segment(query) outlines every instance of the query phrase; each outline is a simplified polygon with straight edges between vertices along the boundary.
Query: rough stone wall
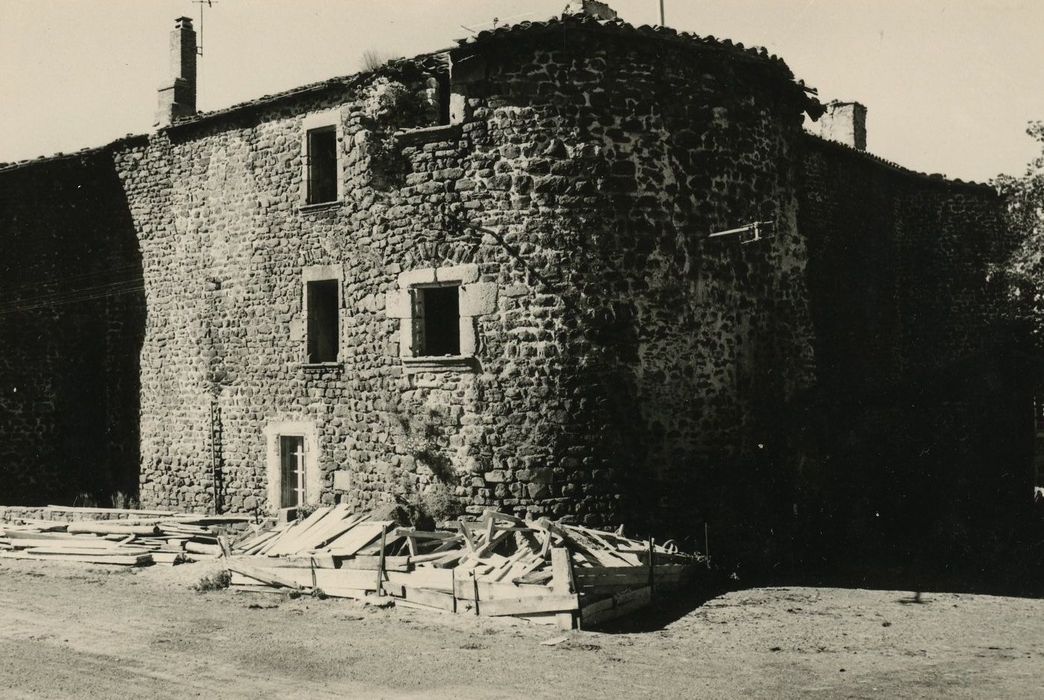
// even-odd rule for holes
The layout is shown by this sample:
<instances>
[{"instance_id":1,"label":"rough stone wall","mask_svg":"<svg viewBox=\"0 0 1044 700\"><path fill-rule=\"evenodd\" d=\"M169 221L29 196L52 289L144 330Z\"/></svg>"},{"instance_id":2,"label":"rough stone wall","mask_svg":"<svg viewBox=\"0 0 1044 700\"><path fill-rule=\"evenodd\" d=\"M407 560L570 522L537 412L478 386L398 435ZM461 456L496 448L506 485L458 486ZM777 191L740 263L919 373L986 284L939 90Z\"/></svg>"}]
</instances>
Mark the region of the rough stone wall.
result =
<instances>
[{"instance_id":1,"label":"rough stone wall","mask_svg":"<svg viewBox=\"0 0 1044 700\"><path fill-rule=\"evenodd\" d=\"M107 506L117 491L131 498L137 493L138 455L138 357L144 319L140 256L123 193L106 150L0 170L0 235L5 253L0 257L0 489L0 505L71 501L83 493Z\"/></svg>"},{"instance_id":2,"label":"rough stone wall","mask_svg":"<svg viewBox=\"0 0 1044 700\"><path fill-rule=\"evenodd\" d=\"M143 506L252 512L270 510L274 440L281 429L302 433L315 499L364 506L397 498L433 515L496 509L697 537L708 522L715 543L763 543L800 519L860 539L887 542L953 524L987 492L997 513L1020 489L1022 394L1010 361L1014 330L1002 323L988 273L1011 249L996 198L983 188L920 177L800 132L802 98L784 65L710 42L701 44L600 28L570 26L475 41L445 56L395 63L381 70L193 120L95 154L0 172L2 237L15 253L4 258L0 410L5 501L27 503L125 487L135 477L140 426L140 493ZM409 284L449 278L461 282L461 337L474 357L438 362L409 357ZM341 197L336 203L303 207L302 139L307 128L328 124L337 130ZM305 281L337 278L340 302L338 363L306 363ZM452 125L436 126L438 82L424 72L448 60L453 66ZM707 235L756 221L769 222L769 237L753 242ZM23 306L39 296L56 303Z\"/></svg>"},{"instance_id":3,"label":"rough stone wall","mask_svg":"<svg viewBox=\"0 0 1044 700\"><path fill-rule=\"evenodd\" d=\"M841 146L807 136L799 225L808 242L808 279L818 372L816 393L802 447L822 471L808 470L804 505L833 518L833 534L852 532L852 539L892 546L935 538L959 538L982 524L1004 522L1030 502L1029 443L1032 409L1023 359L1025 330L1007 320L1003 290L992 280L1017 243L1017 234L1005 226L1002 202L990 188L912 173Z\"/></svg>"},{"instance_id":4,"label":"rough stone wall","mask_svg":"<svg viewBox=\"0 0 1044 700\"><path fill-rule=\"evenodd\" d=\"M462 49L453 60L471 57L463 124L427 130L426 79L407 63L360 79L348 89L302 96L231 117L177 127L117 156L141 239L150 312L142 358L142 499L149 506L213 508L215 495L226 510L267 509L264 428L275 420L316 425L323 501L365 503L396 496L410 501L442 480L472 513L486 507L609 523L635 516L640 505L700 506L711 467L757 449L757 419L810 380L811 353L802 279L803 243L795 232L795 153L800 107L780 64L735 58L735 54L575 31L568 37L521 38ZM494 309L475 316L476 359L466 370L436 371L400 359L400 318L386 306L403 272L474 264ZM336 366L303 366L302 273L314 265L342 271L341 362ZM301 208L300 142L305 118L336 108L345 201L332 206ZM777 237L751 246L705 240L706 233L758 219L774 221ZM350 472L334 490L335 471Z\"/></svg>"}]
</instances>

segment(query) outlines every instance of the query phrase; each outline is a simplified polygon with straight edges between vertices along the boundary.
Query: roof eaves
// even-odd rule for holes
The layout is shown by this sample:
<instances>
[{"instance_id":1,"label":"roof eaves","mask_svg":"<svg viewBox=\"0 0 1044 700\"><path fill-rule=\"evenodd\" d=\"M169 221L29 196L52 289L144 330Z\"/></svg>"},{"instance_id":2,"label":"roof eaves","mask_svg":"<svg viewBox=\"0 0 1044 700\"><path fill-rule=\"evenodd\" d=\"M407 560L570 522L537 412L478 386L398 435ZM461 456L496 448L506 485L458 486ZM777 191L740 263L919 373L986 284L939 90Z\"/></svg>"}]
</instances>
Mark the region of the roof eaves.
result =
<instances>
[{"instance_id":1,"label":"roof eaves","mask_svg":"<svg viewBox=\"0 0 1044 700\"><path fill-rule=\"evenodd\" d=\"M951 179L940 173L927 173L910 169L895 162L876 155L870 152L857 149L847 144L825 138L805 130L804 135L814 143L843 152L887 168L901 174L939 184L956 186L986 190L996 194L996 190L991 184L957 178Z\"/></svg>"},{"instance_id":2,"label":"roof eaves","mask_svg":"<svg viewBox=\"0 0 1044 700\"><path fill-rule=\"evenodd\" d=\"M60 152L48 155L43 155L30 159L24 159L9 163L0 163L0 173L5 173L34 166L82 158L110 151L123 144L135 140L148 138L148 134L128 134L106 144L93 147L86 147L70 153Z\"/></svg>"}]
</instances>

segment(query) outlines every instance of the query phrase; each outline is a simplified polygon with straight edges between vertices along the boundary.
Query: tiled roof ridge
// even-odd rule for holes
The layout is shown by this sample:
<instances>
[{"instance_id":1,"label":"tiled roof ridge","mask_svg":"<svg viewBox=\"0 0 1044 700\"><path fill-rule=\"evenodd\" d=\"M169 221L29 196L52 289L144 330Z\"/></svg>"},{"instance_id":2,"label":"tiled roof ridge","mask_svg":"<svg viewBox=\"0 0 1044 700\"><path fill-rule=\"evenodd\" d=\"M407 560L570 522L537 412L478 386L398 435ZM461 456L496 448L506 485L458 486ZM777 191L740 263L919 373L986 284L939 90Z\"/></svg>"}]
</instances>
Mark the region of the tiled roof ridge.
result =
<instances>
[{"instance_id":1,"label":"tiled roof ridge","mask_svg":"<svg viewBox=\"0 0 1044 700\"><path fill-rule=\"evenodd\" d=\"M746 46L741 42L734 42L726 38L720 39L712 35L704 36L689 32L680 31L668 26L646 24L635 26L621 19L600 19L590 15L570 13L552 17L546 20L525 21L481 31L472 36L457 40L458 45L463 46L479 43L493 39L541 29L552 29L559 26L599 27L611 30L629 31L645 36L666 39L676 39L692 44L708 47L717 47L756 59L778 64L790 72L789 67L782 58L770 53L764 47Z\"/></svg>"},{"instance_id":2,"label":"tiled roof ridge","mask_svg":"<svg viewBox=\"0 0 1044 700\"><path fill-rule=\"evenodd\" d=\"M902 174L938 183L996 191L992 184L970 180L964 180L960 178L950 178L940 173L927 173L910 169L892 161L867 151L857 149L847 144L820 136L805 130L804 137L824 146L839 150L898 172Z\"/></svg>"}]
</instances>

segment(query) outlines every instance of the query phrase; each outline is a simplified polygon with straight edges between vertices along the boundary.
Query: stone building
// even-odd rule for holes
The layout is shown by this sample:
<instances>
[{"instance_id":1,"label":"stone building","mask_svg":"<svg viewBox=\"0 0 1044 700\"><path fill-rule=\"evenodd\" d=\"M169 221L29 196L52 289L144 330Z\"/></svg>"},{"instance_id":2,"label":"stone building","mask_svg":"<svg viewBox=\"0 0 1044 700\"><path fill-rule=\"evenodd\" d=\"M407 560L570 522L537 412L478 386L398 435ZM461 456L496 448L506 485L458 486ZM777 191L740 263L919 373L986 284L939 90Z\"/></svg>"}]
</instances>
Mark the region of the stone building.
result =
<instances>
[{"instance_id":1,"label":"stone building","mask_svg":"<svg viewBox=\"0 0 1044 700\"><path fill-rule=\"evenodd\" d=\"M144 507L267 513L296 504L401 500L428 512L501 510L690 535L707 522L722 540L770 528L809 511L913 510L919 499L938 499L945 517L959 517L972 498L1008 505L1029 482L1021 417L1028 401L1002 359L1017 341L988 278L1013 245L997 196L987 187L913 173L865 153L865 107L851 103L820 104L779 58L724 40L625 24L599 2L561 16L482 32L450 48L204 114L195 109L195 36L190 19L178 19L171 40L175 76L160 89L157 130L89 151L0 168L0 237L4 242L0 320L0 502L66 501L83 492L136 494ZM802 130L805 119L821 117L819 137Z\"/></svg>"}]
</instances>

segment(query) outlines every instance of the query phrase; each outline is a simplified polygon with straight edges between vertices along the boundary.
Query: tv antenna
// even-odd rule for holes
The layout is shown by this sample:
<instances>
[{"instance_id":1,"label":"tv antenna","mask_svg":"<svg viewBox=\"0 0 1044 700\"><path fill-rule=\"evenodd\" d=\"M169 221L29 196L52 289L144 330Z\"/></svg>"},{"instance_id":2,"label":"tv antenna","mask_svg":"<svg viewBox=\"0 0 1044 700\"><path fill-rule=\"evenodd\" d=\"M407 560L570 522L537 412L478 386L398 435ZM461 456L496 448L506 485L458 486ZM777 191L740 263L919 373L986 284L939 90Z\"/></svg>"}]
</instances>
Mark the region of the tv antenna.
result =
<instances>
[{"instance_id":1,"label":"tv antenna","mask_svg":"<svg viewBox=\"0 0 1044 700\"><path fill-rule=\"evenodd\" d=\"M199 5L199 24L198 39L196 51L199 56L203 56L203 28L204 6L212 8L219 0L190 0L195 4Z\"/></svg>"},{"instance_id":2,"label":"tv antenna","mask_svg":"<svg viewBox=\"0 0 1044 700\"><path fill-rule=\"evenodd\" d=\"M468 26L461 24L459 26L474 35L484 31L483 27L488 27L491 29L495 29L502 24L507 25L512 20L520 18L532 16L535 12L529 12L515 15L505 18L494 17L491 21Z\"/></svg>"}]
</instances>

